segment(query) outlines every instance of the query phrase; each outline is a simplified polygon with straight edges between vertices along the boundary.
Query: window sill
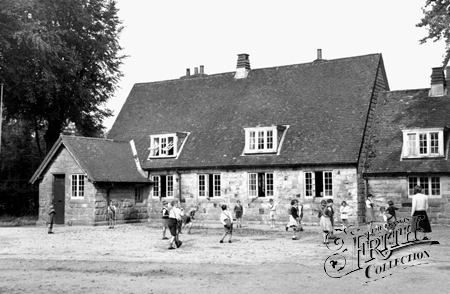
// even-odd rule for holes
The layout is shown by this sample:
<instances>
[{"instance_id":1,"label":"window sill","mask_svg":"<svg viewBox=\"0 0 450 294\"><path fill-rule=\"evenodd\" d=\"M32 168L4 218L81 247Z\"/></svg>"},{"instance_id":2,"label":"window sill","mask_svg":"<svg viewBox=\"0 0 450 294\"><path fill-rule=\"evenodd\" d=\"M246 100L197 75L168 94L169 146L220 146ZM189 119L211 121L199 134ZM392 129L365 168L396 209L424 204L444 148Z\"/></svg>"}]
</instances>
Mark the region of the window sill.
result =
<instances>
[{"instance_id":1,"label":"window sill","mask_svg":"<svg viewBox=\"0 0 450 294\"><path fill-rule=\"evenodd\" d=\"M445 156L443 155L424 155L420 156L402 156L402 159L407 159L405 160L412 159L438 159L445 158Z\"/></svg>"},{"instance_id":2,"label":"window sill","mask_svg":"<svg viewBox=\"0 0 450 294\"><path fill-rule=\"evenodd\" d=\"M146 159L148 160L153 159L172 159L177 157L177 155L172 155L168 156L150 156Z\"/></svg>"},{"instance_id":3,"label":"window sill","mask_svg":"<svg viewBox=\"0 0 450 294\"><path fill-rule=\"evenodd\" d=\"M277 153L277 151L244 151L243 155L276 155Z\"/></svg>"}]
</instances>

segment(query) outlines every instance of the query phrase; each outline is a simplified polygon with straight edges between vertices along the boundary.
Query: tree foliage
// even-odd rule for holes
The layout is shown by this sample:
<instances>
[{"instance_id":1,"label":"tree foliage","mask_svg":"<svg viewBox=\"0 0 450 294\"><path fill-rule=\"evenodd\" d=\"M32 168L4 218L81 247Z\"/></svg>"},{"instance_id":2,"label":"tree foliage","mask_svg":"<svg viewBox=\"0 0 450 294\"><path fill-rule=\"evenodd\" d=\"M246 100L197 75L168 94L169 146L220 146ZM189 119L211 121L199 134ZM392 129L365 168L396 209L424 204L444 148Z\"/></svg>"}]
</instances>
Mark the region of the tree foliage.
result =
<instances>
[{"instance_id":1,"label":"tree foliage","mask_svg":"<svg viewBox=\"0 0 450 294\"><path fill-rule=\"evenodd\" d=\"M431 0L427 0L425 6L422 10L423 10L424 16L421 20L422 21L416 25L419 27L425 27L428 31L428 35L420 40L421 45L429 40L435 41L434 42L442 40L445 42L445 50L443 62L443 68L447 65L450 59L450 0L439 0L435 1Z\"/></svg>"},{"instance_id":2,"label":"tree foliage","mask_svg":"<svg viewBox=\"0 0 450 294\"><path fill-rule=\"evenodd\" d=\"M102 124L103 119L112 115L111 110L104 108L105 104L114 93L118 81L122 75L120 69L124 56L119 55L121 48L118 42L122 26L117 14L116 1L112 0L0 0L0 82L4 82L4 104L7 110L8 119L19 119L28 121L38 135L43 129L47 151L58 138L60 133L71 123L75 123L78 133L87 136L98 136L104 128Z\"/></svg>"}]
</instances>

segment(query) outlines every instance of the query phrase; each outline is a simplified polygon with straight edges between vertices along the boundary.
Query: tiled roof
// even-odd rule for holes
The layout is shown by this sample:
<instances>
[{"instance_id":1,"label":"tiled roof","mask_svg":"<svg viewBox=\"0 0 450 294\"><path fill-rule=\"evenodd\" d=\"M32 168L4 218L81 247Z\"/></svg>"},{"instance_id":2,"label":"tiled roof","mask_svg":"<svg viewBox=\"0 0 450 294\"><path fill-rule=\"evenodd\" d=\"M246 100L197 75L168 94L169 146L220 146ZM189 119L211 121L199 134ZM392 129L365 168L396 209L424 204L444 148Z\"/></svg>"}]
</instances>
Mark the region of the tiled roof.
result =
<instances>
[{"instance_id":1,"label":"tiled roof","mask_svg":"<svg viewBox=\"0 0 450 294\"><path fill-rule=\"evenodd\" d=\"M34 182L52 161L53 157L57 155L59 149L63 146L67 149L87 175L89 179L95 182L127 182L131 183L150 182L148 179L143 177L137 170L131 148L129 142L120 142L98 138L92 138L72 136L61 136L46 157L41 165L33 176L30 182Z\"/></svg>"},{"instance_id":2,"label":"tiled roof","mask_svg":"<svg viewBox=\"0 0 450 294\"><path fill-rule=\"evenodd\" d=\"M436 97L428 97L429 89L419 89L400 91L382 92L379 97L379 101L376 112L376 118L371 134L370 155L366 164L367 166L365 173L415 173L446 172L450 172L450 163L447 158L431 159L407 159L401 160L401 155L403 142L402 129L429 128L442 128L450 126L450 96ZM445 150L448 155L448 140L445 138L446 143Z\"/></svg>"},{"instance_id":3,"label":"tiled roof","mask_svg":"<svg viewBox=\"0 0 450 294\"><path fill-rule=\"evenodd\" d=\"M379 67L384 69L381 54L372 54L363 56L339 59L326 61L251 70L246 79L234 79L234 72L158 82L135 84L107 137L117 140L135 140L138 152L144 169L162 169L231 166L299 165L318 164L357 164L368 109ZM273 125L289 125L280 155L264 155L242 156L245 143L244 127L269 126ZM147 159L149 152L149 136L153 134L172 133L177 132L190 132L182 151L177 159Z\"/></svg>"}]
</instances>

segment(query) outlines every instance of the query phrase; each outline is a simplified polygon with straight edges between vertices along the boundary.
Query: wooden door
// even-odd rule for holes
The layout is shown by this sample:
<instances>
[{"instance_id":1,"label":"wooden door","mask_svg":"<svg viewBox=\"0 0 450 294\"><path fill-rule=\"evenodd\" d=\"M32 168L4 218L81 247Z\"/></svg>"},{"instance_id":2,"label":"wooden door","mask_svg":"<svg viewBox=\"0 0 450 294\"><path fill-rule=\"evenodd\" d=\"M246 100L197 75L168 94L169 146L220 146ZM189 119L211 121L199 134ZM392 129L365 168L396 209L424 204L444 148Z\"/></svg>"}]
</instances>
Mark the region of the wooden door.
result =
<instances>
[{"instance_id":1,"label":"wooden door","mask_svg":"<svg viewBox=\"0 0 450 294\"><path fill-rule=\"evenodd\" d=\"M54 219L55 224L64 224L65 218L64 220L65 212L65 175L54 175L53 194L53 201L55 212L55 221Z\"/></svg>"}]
</instances>

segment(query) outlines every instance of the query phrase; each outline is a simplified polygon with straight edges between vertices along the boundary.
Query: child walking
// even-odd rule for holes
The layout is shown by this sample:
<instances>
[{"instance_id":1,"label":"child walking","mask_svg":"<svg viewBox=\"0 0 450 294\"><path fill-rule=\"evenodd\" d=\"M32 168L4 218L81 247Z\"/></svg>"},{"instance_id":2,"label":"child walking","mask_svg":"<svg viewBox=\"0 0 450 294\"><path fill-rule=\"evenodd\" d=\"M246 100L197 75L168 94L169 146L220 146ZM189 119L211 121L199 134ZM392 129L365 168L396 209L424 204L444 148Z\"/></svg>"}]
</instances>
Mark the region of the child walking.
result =
<instances>
[{"instance_id":1,"label":"child walking","mask_svg":"<svg viewBox=\"0 0 450 294\"><path fill-rule=\"evenodd\" d=\"M54 234L52 230L53 228L54 217L56 213L54 207L52 203L49 207L49 214L48 212L49 218L48 223L49 225L48 234Z\"/></svg>"},{"instance_id":2,"label":"child walking","mask_svg":"<svg viewBox=\"0 0 450 294\"><path fill-rule=\"evenodd\" d=\"M220 239L220 243L223 243L223 241L228 234L229 236L229 238L228 243L232 243L231 238L232 238L233 224L233 219L230 213L230 212L227 211L227 205L223 205L221 206L222 212L220 218L221 223L225 226L224 227L225 232L221 240Z\"/></svg>"},{"instance_id":3,"label":"child walking","mask_svg":"<svg viewBox=\"0 0 450 294\"><path fill-rule=\"evenodd\" d=\"M346 202L347 201L342 201L340 209L340 213L342 224L343 229L346 229L348 226L348 220L349 208Z\"/></svg>"},{"instance_id":4,"label":"child walking","mask_svg":"<svg viewBox=\"0 0 450 294\"><path fill-rule=\"evenodd\" d=\"M175 244L177 248L181 246L182 244L183 243L179 240L178 229L178 222L181 222L181 212L179 208L179 203L177 200L173 200L171 203L172 208L170 209L169 214L168 228L169 228L171 234L170 245L168 249L171 250L175 249L174 244Z\"/></svg>"},{"instance_id":5,"label":"child walking","mask_svg":"<svg viewBox=\"0 0 450 294\"><path fill-rule=\"evenodd\" d=\"M242 228L242 224L243 207L240 202L240 200L237 200L237 203L234 208L234 211L236 219L236 227L238 228Z\"/></svg>"},{"instance_id":6,"label":"child walking","mask_svg":"<svg viewBox=\"0 0 450 294\"><path fill-rule=\"evenodd\" d=\"M162 227L163 225L162 232L162 239L164 240L168 240L168 238L166 236L166 231L168 227L169 217L169 215L168 202L164 200L162 204L163 206L161 213L162 213Z\"/></svg>"}]
</instances>

